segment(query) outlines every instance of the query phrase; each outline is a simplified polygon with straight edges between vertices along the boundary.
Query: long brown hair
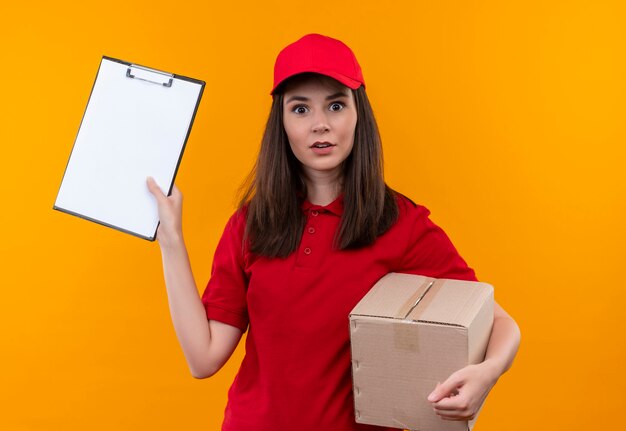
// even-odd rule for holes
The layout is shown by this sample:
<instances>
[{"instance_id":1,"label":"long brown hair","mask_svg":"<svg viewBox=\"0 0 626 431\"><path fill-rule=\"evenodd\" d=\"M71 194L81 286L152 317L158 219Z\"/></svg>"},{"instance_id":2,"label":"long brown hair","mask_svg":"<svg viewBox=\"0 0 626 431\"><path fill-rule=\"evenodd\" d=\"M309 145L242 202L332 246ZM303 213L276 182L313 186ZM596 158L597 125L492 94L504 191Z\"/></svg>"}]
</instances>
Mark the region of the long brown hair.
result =
<instances>
[{"instance_id":1,"label":"long brown hair","mask_svg":"<svg viewBox=\"0 0 626 431\"><path fill-rule=\"evenodd\" d=\"M297 249L306 221L300 206L306 197L306 187L300 168L300 163L292 153L283 124L283 99L286 85L282 85L274 91L272 104L256 164L241 187L240 209L247 205L246 236L253 253L269 257L286 257ZM364 87L362 86L353 91L357 115L357 120L352 151L343 163L343 181L344 209L339 228L335 236L335 246L340 249L354 249L372 244L376 238L389 229L399 216L394 191L385 184L383 173L383 158L381 141L375 118ZM312 77L319 79L320 75L306 74L305 79Z\"/></svg>"}]
</instances>

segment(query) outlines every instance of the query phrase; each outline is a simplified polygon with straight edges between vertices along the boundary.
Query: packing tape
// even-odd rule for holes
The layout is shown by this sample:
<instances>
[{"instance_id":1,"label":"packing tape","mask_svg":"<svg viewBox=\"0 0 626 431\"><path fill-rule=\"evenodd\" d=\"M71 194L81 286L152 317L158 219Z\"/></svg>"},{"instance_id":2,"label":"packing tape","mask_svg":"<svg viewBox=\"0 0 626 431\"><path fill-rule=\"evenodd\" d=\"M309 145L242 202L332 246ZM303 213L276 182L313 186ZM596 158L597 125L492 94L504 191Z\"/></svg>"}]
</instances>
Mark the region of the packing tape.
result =
<instances>
[{"instance_id":1,"label":"packing tape","mask_svg":"<svg viewBox=\"0 0 626 431\"><path fill-rule=\"evenodd\" d=\"M426 278L412 296L409 297L396 314L396 318L404 320L393 322L394 347L399 350L414 352L419 352L419 327L415 321L411 320L406 320L408 316L423 299L435 282L436 280L432 278Z\"/></svg>"},{"instance_id":2,"label":"packing tape","mask_svg":"<svg viewBox=\"0 0 626 431\"><path fill-rule=\"evenodd\" d=\"M423 282L411 297L409 297L397 313L395 317L402 319L406 319L413 309L419 304L422 299L428 292L436 280L432 278L426 278Z\"/></svg>"},{"instance_id":3,"label":"packing tape","mask_svg":"<svg viewBox=\"0 0 626 431\"><path fill-rule=\"evenodd\" d=\"M393 323L393 328L394 346L397 350L413 352L419 352L419 326L417 322L407 321L399 321Z\"/></svg>"},{"instance_id":4,"label":"packing tape","mask_svg":"<svg viewBox=\"0 0 626 431\"><path fill-rule=\"evenodd\" d=\"M438 293L445 283L445 280L441 279L437 279L432 282L428 289L413 308L405 318L405 319L413 321L421 320L424 311L428 309L431 302L436 298Z\"/></svg>"}]
</instances>

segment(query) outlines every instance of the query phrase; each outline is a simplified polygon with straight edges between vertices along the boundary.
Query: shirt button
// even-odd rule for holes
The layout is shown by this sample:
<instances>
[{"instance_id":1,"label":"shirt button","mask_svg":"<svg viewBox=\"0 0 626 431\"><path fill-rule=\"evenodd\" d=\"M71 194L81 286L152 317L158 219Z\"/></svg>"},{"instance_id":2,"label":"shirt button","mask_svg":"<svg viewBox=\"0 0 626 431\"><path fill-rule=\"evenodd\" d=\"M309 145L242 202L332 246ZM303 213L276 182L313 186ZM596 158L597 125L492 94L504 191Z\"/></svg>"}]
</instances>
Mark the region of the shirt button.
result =
<instances>
[{"instance_id":1,"label":"shirt button","mask_svg":"<svg viewBox=\"0 0 626 431\"><path fill-rule=\"evenodd\" d=\"M309 227L308 229L308 233L312 234L315 233L315 229L313 227Z\"/></svg>"},{"instance_id":2,"label":"shirt button","mask_svg":"<svg viewBox=\"0 0 626 431\"><path fill-rule=\"evenodd\" d=\"M311 215L315 217L318 216L318 211L316 210L312 210L311 213Z\"/></svg>"},{"instance_id":3,"label":"shirt button","mask_svg":"<svg viewBox=\"0 0 626 431\"><path fill-rule=\"evenodd\" d=\"M307 248L304 249L304 253L307 255L311 254L311 249L307 247Z\"/></svg>"}]
</instances>

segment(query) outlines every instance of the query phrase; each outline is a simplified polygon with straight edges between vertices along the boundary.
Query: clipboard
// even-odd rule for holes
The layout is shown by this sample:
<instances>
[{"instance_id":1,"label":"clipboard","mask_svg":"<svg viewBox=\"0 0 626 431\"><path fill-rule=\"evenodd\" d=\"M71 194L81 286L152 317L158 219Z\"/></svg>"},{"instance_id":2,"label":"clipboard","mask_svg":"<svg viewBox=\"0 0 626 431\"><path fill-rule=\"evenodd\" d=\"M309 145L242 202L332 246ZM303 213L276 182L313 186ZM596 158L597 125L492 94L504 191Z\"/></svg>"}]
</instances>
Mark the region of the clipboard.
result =
<instances>
[{"instance_id":1,"label":"clipboard","mask_svg":"<svg viewBox=\"0 0 626 431\"><path fill-rule=\"evenodd\" d=\"M169 73L109 57L103 55L96 77L62 180L53 209L63 212L149 240L154 242L159 222L156 201L147 189L146 178L151 175L165 193L170 194L205 86L204 81Z\"/></svg>"}]
</instances>

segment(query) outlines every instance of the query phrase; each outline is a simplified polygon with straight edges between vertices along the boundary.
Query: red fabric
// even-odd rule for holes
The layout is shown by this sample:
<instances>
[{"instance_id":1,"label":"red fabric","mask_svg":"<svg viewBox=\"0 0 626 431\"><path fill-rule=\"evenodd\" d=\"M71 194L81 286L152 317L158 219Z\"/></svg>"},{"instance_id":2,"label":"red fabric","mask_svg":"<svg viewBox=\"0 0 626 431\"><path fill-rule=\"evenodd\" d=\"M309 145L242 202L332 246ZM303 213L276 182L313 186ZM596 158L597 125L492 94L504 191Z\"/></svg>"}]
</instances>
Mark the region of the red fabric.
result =
<instances>
[{"instance_id":1,"label":"red fabric","mask_svg":"<svg viewBox=\"0 0 626 431\"><path fill-rule=\"evenodd\" d=\"M348 315L354 306L381 277L390 272L414 273L433 277L476 280L474 272L459 255L445 233L428 219L428 210L399 195L398 200L400 216L395 225L372 245L358 250L338 251L331 246L343 210L341 197L325 207L304 203L307 221L299 249L284 259L270 259L253 255L243 248L244 215L239 211L230 218L215 253L213 271L202 298L209 319L213 319L245 329L249 323L245 357L230 391L222 431L276 431L297 429L301 431L380 431L386 428L355 424L352 390Z\"/></svg>"},{"instance_id":2,"label":"red fabric","mask_svg":"<svg viewBox=\"0 0 626 431\"><path fill-rule=\"evenodd\" d=\"M308 34L284 48L277 57L274 67L274 81L271 93L272 95L278 86L287 79L295 75L306 72L313 72L331 77L350 88L355 89L365 84L361 68L352 50L342 42L336 39L317 34Z\"/></svg>"}]
</instances>

